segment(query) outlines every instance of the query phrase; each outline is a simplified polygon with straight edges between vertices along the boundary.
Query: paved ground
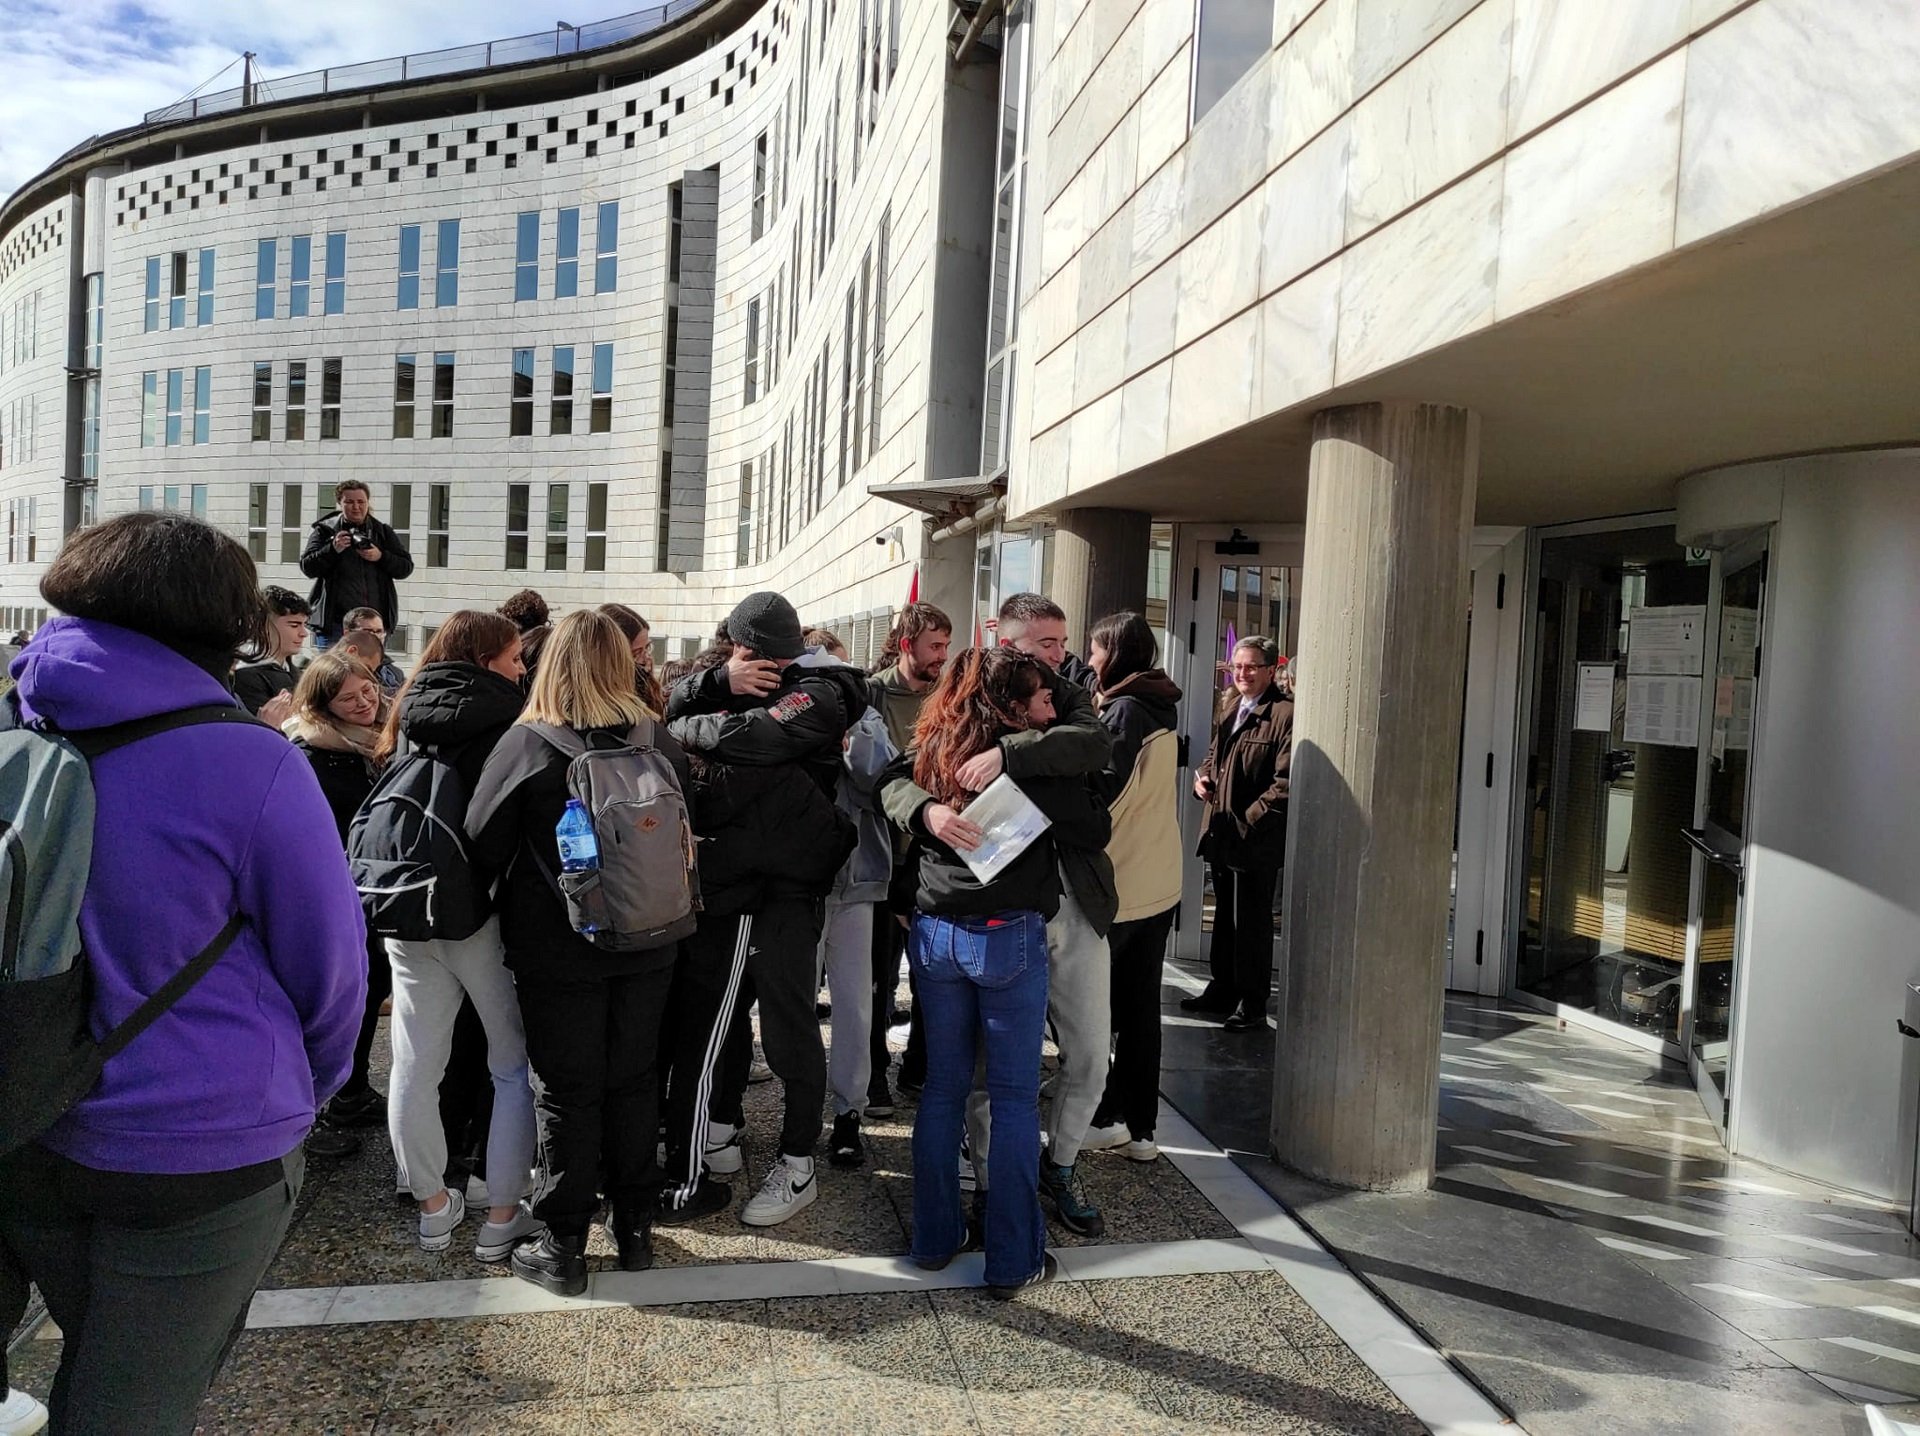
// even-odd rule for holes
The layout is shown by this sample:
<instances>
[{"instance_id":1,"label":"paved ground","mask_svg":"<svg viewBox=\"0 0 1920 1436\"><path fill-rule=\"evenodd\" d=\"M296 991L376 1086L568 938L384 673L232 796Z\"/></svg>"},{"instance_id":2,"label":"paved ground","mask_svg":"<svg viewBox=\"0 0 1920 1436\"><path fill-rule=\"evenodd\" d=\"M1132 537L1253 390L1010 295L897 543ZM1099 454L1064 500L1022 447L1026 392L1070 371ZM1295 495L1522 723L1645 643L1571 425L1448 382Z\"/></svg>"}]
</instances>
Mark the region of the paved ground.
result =
<instances>
[{"instance_id":1,"label":"paved ground","mask_svg":"<svg viewBox=\"0 0 1920 1436\"><path fill-rule=\"evenodd\" d=\"M730 1212L656 1234L660 1270L620 1274L596 1230L593 1291L579 1303L551 1297L473 1259L469 1246L435 1257L418 1251L411 1212L394 1201L392 1164L376 1132L356 1158L313 1163L292 1231L202 1412L203 1432L529 1431L1066 1432L1248 1430L1329 1433L1414 1433L1426 1429L1170 1159L1142 1166L1105 1153L1085 1158L1090 1188L1110 1224L1099 1244L1052 1231L1070 1279L1003 1305L978 1290L977 1257L931 1279L906 1266L910 1104L875 1126L867 1168L847 1174L822 1166L822 1198L780 1228L750 1231ZM736 1208L761 1175L767 1151L751 1139L775 1131L775 1083L749 1089L749 1169L736 1184ZM41 1393L59 1357L57 1333L46 1331L16 1353L17 1381Z\"/></svg>"},{"instance_id":2,"label":"paved ground","mask_svg":"<svg viewBox=\"0 0 1920 1436\"><path fill-rule=\"evenodd\" d=\"M1772 1436L1866 1431L1865 1402L1903 1411L1920 1397L1920 1249L1899 1215L1882 1205L1728 1157L1684 1072L1671 1063L1529 1011L1455 997L1447 1005L1439 1137L1439 1176L1432 1191L1413 1197L1341 1192L1311 1184L1265 1160L1268 1093L1237 1078L1270 1069L1272 1038L1232 1039L1194 1026L1170 1030L1165 1091L1370 1286L1538 1436L1578 1433L1765 1432Z\"/></svg>"}]
</instances>

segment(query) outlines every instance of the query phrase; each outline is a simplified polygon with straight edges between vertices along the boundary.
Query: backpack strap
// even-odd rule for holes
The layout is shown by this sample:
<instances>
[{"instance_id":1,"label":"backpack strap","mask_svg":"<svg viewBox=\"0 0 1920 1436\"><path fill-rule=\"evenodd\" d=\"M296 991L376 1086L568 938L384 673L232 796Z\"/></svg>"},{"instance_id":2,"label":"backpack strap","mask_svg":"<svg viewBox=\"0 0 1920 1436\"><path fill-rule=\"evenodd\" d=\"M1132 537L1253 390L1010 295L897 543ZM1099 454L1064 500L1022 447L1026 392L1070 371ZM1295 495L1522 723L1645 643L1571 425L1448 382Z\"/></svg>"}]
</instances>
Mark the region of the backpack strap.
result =
<instances>
[{"instance_id":1,"label":"backpack strap","mask_svg":"<svg viewBox=\"0 0 1920 1436\"><path fill-rule=\"evenodd\" d=\"M117 1055L190 991L215 964L236 938L244 922L243 915L236 913L226 923L212 941L141 1004L129 1017L113 1029L99 1045L102 1062Z\"/></svg>"},{"instance_id":2,"label":"backpack strap","mask_svg":"<svg viewBox=\"0 0 1920 1436\"><path fill-rule=\"evenodd\" d=\"M228 950L244 924L243 914L235 913L200 952L171 976L126 1019L109 1032L99 1045L102 1062L120 1053L191 990ZM57 733L90 762L103 754L164 732L205 724L242 723L262 727L268 726L242 708L231 704L211 704L177 710L119 724L73 733Z\"/></svg>"},{"instance_id":3,"label":"backpack strap","mask_svg":"<svg viewBox=\"0 0 1920 1436\"><path fill-rule=\"evenodd\" d=\"M525 725L534 734L571 761L587 750L587 743L573 728L543 723L530 723Z\"/></svg>"},{"instance_id":4,"label":"backpack strap","mask_svg":"<svg viewBox=\"0 0 1920 1436\"><path fill-rule=\"evenodd\" d=\"M104 727L71 732L54 729L48 730L66 740L85 758L90 761L108 752L155 735L181 728L203 724L234 723L264 727L268 726L242 708L229 704L211 704L186 708Z\"/></svg>"}]
</instances>

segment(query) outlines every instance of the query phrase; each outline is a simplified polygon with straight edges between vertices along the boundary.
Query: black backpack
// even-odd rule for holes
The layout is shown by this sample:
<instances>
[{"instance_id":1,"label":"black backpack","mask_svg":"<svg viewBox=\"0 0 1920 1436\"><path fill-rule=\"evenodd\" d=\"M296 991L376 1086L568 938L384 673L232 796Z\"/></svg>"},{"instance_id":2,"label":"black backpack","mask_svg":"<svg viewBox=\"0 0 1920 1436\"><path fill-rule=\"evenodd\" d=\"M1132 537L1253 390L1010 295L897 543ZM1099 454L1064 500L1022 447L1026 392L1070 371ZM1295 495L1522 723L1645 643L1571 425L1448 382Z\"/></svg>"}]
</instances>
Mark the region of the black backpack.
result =
<instances>
[{"instance_id":1,"label":"black backpack","mask_svg":"<svg viewBox=\"0 0 1920 1436\"><path fill-rule=\"evenodd\" d=\"M348 857L371 935L410 941L468 938L484 924L491 910L487 892L472 867L464 825L468 794L454 766L416 748L397 758L387 767L348 828Z\"/></svg>"},{"instance_id":2,"label":"black backpack","mask_svg":"<svg viewBox=\"0 0 1920 1436\"><path fill-rule=\"evenodd\" d=\"M98 1043L91 1037L91 978L77 923L91 867L95 810L89 763L101 755L160 733L198 724L259 722L243 709L224 705L193 707L105 728L61 735L8 724L18 711L10 702L0 721L0 864L0 1156L32 1142L93 1088L107 1063L182 998L225 953L244 923L235 913L203 949Z\"/></svg>"}]
</instances>

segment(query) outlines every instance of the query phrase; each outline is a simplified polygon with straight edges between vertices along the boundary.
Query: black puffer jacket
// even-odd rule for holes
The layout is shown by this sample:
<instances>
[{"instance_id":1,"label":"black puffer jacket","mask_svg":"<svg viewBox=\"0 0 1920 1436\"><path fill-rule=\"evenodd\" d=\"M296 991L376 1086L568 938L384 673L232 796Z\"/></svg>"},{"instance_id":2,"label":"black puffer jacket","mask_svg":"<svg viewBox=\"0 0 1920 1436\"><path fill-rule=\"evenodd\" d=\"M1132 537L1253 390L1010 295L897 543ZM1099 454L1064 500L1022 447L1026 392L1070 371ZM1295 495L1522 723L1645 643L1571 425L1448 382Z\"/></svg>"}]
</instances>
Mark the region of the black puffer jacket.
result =
<instances>
[{"instance_id":1,"label":"black puffer jacket","mask_svg":"<svg viewBox=\"0 0 1920 1436\"><path fill-rule=\"evenodd\" d=\"M692 812L697 835L704 911L716 917L755 910L773 897L825 897L856 840L854 826L834 803L843 771L842 742L867 707L866 676L848 665L810 655L784 669L779 686L763 699L731 693L724 665L685 677L670 693L667 710L669 728L693 761Z\"/></svg>"},{"instance_id":2,"label":"black puffer jacket","mask_svg":"<svg viewBox=\"0 0 1920 1436\"><path fill-rule=\"evenodd\" d=\"M496 743L517 718L525 699L516 683L484 667L467 662L435 662L416 672L400 703L400 729L409 744L454 767L467 795L473 794L485 764Z\"/></svg>"}]
</instances>

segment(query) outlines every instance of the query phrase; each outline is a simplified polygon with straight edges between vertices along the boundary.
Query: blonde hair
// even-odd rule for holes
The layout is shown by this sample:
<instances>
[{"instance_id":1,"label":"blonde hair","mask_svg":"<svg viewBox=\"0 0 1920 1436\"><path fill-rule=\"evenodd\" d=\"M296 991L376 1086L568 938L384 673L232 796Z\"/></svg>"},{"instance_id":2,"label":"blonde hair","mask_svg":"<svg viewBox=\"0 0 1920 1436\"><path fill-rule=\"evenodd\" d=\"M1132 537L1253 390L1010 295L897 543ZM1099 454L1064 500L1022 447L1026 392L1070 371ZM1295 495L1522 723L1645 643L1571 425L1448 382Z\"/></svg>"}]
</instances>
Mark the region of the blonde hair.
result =
<instances>
[{"instance_id":1,"label":"blonde hair","mask_svg":"<svg viewBox=\"0 0 1920 1436\"><path fill-rule=\"evenodd\" d=\"M614 619L594 610L580 610L559 620L542 649L538 669L520 722L538 722L578 728L630 726L646 717L657 717L635 691L634 661L627 640Z\"/></svg>"}]
</instances>

